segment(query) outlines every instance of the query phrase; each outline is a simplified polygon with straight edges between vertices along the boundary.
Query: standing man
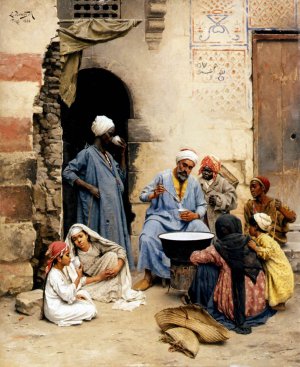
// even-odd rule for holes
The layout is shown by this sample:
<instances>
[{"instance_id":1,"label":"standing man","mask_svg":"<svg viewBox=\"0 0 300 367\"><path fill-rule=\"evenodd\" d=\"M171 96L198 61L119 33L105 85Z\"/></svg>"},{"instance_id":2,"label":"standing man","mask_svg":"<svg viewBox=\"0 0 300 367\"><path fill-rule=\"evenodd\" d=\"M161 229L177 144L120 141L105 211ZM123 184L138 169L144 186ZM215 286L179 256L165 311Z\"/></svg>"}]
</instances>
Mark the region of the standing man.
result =
<instances>
[{"instance_id":1,"label":"standing man","mask_svg":"<svg viewBox=\"0 0 300 367\"><path fill-rule=\"evenodd\" d=\"M92 125L92 130L95 135L94 145L88 147L79 152L75 159L69 162L63 173L63 178L69 182L72 186L77 185L78 191L77 222L84 224L101 235L101 236L121 245L126 251L130 267L134 267L130 241L122 197L124 189L123 183L126 177L125 156L126 142L122 139L116 139L118 144L122 150L120 167L107 150L111 142L115 132L115 127L113 121L105 116L97 116Z\"/></svg>"},{"instance_id":2,"label":"standing man","mask_svg":"<svg viewBox=\"0 0 300 367\"><path fill-rule=\"evenodd\" d=\"M153 274L164 279L170 278L170 259L164 254L161 242L157 235L165 232L184 231L193 231L210 232L202 220L206 212L206 204L203 193L199 184L196 179L189 175L197 163L198 157L194 151L189 149L181 149L176 156L176 166L173 170L169 169L158 174L150 184L144 188L140 196L141 201L151 203L147 211L144 226L139 240L140 249L138 265L138 270L145 270L144 278L135 284L133 288L136 290L145 290L152 286Z\"/></svg>"},{"instance_id":3,"label":"standing man","mask_svg":"<svg viewBox=\"0 0 300 367\"><path fill-rule=\"evenodd\" d=\"M205 156L201 162L199 172L199 181L205 196L205 199L208 204L206 216L206 220L209 228L212 233L216 234L215 224L218 217L223 214L228 214L237 207L237 195L234 186L219 174L221 167L221 161L216 157L212 155L210 156Z\"/></svg>"}]
</instances>

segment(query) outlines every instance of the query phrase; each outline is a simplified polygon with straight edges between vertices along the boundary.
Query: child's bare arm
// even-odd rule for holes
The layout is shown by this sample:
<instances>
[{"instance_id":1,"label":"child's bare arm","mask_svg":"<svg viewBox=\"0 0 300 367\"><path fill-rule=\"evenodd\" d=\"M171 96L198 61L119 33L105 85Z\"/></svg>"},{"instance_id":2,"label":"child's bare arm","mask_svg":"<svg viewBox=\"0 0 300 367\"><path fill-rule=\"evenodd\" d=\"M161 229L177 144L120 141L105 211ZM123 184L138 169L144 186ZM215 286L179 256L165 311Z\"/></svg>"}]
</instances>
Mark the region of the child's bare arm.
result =
<instances>
[{"instance_id":1,"label":"child's bare arm","mask_svg":"<svg viewBox=\"0 0 300 367\"><path fill-rule=\"evenodd\" d=\"M257 246L256 242L252 239L250 241L249 239L248 245L247 243L248 247L249 247L253 250L255 251L257 250Z\"/></svg>"}]
</instances>

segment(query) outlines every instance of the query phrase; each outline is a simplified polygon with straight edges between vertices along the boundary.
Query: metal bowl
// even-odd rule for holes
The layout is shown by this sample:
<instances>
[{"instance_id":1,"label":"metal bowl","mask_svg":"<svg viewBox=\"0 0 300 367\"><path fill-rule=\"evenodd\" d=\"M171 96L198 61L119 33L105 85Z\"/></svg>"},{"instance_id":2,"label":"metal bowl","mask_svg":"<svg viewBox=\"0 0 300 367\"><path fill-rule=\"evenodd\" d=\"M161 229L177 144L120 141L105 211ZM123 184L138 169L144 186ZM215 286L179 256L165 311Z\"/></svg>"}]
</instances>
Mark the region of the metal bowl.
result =
<instances>
[{"instance_id":1,"label":"metal bowl","mask_svg":"<svg viewBox=\"0 0 300 367\"><path fill-rule=\"evenodd\" d=\"M208 232L171 232L169 233L163 233L158 236L160 238L165 255L170 258L174 262L179 263L190 263L189 259L192 252L197 250L201 250L209 246L215 234Z\"/></svg>"}]
</instances>

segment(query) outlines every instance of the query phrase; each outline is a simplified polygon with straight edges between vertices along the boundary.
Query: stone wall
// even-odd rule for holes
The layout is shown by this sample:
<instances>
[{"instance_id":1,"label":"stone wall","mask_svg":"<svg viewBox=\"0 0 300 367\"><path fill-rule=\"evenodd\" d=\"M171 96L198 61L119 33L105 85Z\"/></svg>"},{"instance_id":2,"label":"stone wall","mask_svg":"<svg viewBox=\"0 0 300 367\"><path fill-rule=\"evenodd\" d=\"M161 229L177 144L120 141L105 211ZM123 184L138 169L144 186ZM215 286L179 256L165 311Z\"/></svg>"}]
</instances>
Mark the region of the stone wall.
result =
<instances>
[{"instance_id":1,"label":"stone wall","mask_svg":"<svg viewBox=\"0 0 300 367\"><path fill-rule=\"evenodd\" d=\"M32 289L33 283L33 269L30 262L34 254L36 234L33 224L33 217L35 213L35 208L33 204L33 187L36 183L37 167L37 156L33 149L33 127L34 99L37 94L42 83L42 62L46 47L51 37L55 36L57 24L55 0L49 0L41 2L37 0L26 1L18 0L12 0L8 2L2 2L0 16L1 23L0 50L0 137L0 234L1 238L0 253L0 296L7 293L12 294Z\"/></svg>"},{"instance_id":2,"label":"stone wall","mask_svg":"<svg viewBox=\"0 0 300 367\"><path fill-rule=\"evenodd\" d=\"M33 221L37 234L33 263L34 265L36 286L40 286L43 279L43 273L44 267L43 261L45 253L49 244L55 240L60 239L61 233L62 192L61 183L62 151L62 132L60 120L59 87L59 79L61 72L61 68L58 42L52 42L48 47L43 63L44 73L44 82L39 94L35 100L35 110L40 112L34 114L33 119L33 147L37 157L37 179L33 189L33 202L35 209Z\"/></svg>"}]
</instances>

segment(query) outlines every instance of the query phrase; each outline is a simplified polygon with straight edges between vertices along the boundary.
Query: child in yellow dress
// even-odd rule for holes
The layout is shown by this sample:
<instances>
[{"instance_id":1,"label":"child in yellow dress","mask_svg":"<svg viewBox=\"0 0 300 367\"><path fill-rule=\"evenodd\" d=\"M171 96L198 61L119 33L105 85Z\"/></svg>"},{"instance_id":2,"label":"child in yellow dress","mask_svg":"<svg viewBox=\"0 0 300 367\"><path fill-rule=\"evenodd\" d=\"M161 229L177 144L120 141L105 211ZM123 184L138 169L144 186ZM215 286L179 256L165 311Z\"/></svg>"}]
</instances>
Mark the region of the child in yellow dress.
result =
<instances>
[{"instance_id":1,"label":"child in yellow dress","mask_svg":"<svg viewBox=\"0 0 300 367\"><path fill-rule=\"evenodd\" d=\"M293 295L294 287L294 275L290 264L279 244L267 233L272 223L271 217L264 213L256 213L249 219L249 234L256 239L249 240L248 246L254 250L263 261L263 265L266 277L266 297L271 307L277 310L285 310L285 302Z\"/></svg>"}]
</instances>

